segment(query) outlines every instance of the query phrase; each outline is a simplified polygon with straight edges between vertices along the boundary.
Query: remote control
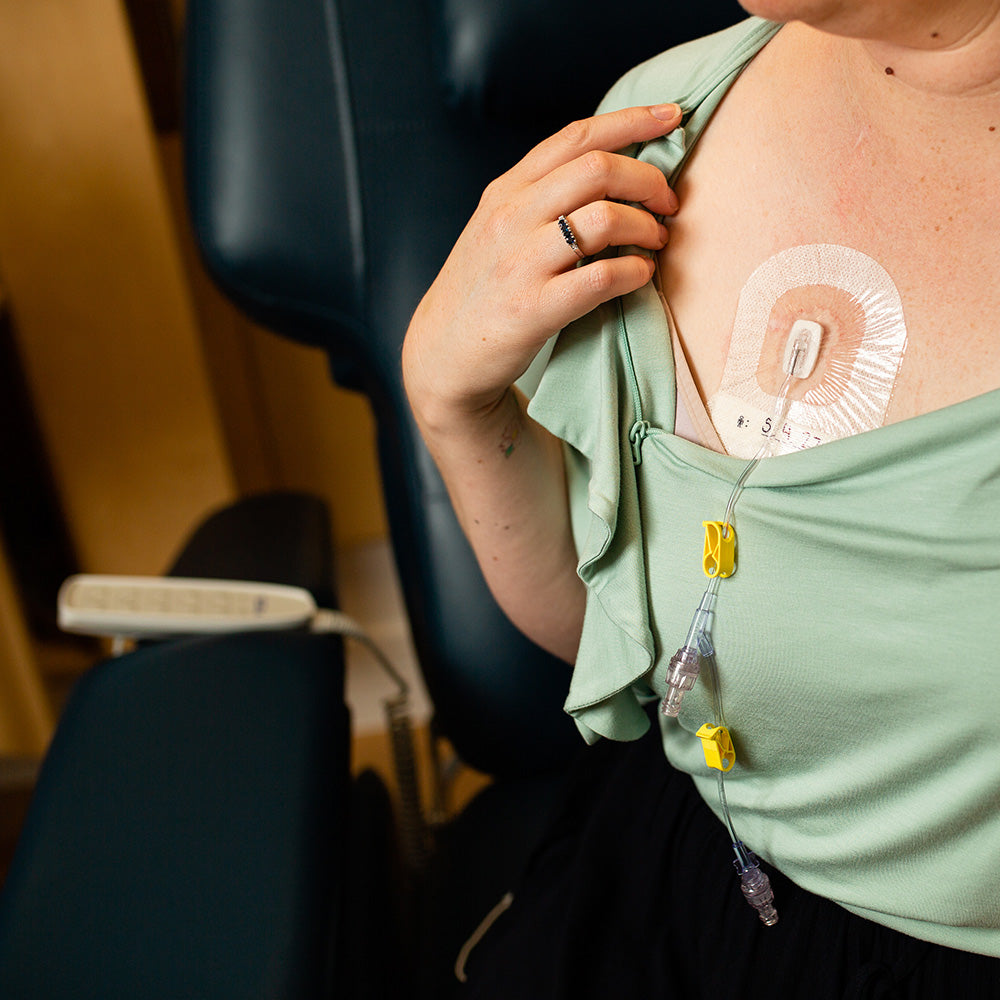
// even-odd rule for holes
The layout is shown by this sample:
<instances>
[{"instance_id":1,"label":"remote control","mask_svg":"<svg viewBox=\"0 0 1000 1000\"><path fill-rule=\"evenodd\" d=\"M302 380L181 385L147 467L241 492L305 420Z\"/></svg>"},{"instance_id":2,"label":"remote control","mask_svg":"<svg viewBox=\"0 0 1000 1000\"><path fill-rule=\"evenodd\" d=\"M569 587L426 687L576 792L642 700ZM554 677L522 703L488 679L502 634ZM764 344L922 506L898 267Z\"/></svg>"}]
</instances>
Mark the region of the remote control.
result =
<instances>
[{"instance_id":1,"label":"remote control","mask_svg":"<svg viewBox=\"0 0 1000 1000\"><path fill-rule=\"evenodd\" d=\"M282 630L307 625L317 612L311 593L301 588L277 584L207 579L96 575L71 576L63 583L58 596L58 624L65 631L98 636L138 639L159 639L175 636L255 630Z\"/></svg>"}]
</instances>

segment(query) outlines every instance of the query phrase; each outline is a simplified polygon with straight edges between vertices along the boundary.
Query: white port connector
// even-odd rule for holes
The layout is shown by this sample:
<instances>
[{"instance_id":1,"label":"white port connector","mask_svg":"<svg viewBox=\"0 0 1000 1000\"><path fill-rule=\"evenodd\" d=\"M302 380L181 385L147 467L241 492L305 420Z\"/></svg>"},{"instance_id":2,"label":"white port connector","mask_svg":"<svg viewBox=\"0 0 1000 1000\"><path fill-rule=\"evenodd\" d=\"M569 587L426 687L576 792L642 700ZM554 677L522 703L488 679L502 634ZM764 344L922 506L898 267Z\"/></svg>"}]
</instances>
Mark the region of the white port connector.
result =
<instances>
[{"instance_id":1,"label":"white port connector","mask_svg":"<svg viewBox=\"0 0 1000 1000\"><path fill-rule=\"evenodd\" d=\"M793 324L786 343L783 359L783 369L786 374L801 379L809 377L815 369L823 332L823 326L816 321L799 319Z\"/></svg>"}]
</instances>

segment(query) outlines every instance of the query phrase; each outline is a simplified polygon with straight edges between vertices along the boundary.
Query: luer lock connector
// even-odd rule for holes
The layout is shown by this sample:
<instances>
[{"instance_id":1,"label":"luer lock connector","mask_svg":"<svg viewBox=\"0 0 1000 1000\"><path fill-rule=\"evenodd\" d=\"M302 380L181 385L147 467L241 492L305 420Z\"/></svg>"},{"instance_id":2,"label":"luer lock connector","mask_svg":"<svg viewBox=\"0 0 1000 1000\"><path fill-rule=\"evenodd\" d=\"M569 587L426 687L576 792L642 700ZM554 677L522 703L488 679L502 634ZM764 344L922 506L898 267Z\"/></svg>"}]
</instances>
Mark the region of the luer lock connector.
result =
<instances>
[{"instance_id":1,"label":"luer lock connector","mask_svg":"<svg viewBox=\"0 0 1000 1000\"><path fill-rule=\"evenodd\" d=\"M704 593L693 618L685 643L670 660L665 680L666 692L661 702L660 709L663 715L670 717L678 717L683 695L693 687L697 679L701 664L701 649L711 652L710 636L719 578L715 577Z\"/></svg>"},{"instance_id":2,"label":"luer lock connector","mask_svg":"<svg viewBox=\"0 0 1000 1000\"><path fill-rule=\"evenodd\" d=\"M767 926L774 926L778 921L778 915L774 903L774 894L767 874L761 870L757 857L740 843L738 847L743 848L742 852L737 848L738 861L733 862L740 877L741 889L748 903L756 910L761 921Z\"/></svg>"},{"instance_id":3,"label":"luer lock connector","mask_svg":"<svg viewBox=\"0 0 1000 1000\"><path fill-rule=\"evenodd\" d=\"M701 658L697 648L685 645L678 650L670 661L666 679L667 691L661 703L661 714L670 717L676 717L679 713L684 693L693 687L697 679L700 668Z\"/></svg>"}]
</instances>

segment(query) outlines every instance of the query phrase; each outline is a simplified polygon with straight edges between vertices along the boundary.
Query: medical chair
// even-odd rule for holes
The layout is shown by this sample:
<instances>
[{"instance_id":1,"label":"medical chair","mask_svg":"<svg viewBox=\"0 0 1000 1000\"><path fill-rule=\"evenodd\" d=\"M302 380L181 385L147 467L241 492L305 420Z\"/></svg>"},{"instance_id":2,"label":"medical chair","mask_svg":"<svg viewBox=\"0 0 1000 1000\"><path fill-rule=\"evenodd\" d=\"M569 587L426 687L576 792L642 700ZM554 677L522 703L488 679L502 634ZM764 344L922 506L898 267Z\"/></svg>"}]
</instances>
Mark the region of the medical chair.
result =
<instances>
[{"instance_id":1,"label":"medical chair","mask_svg":"<svg viewBox=\"0 0 1000 1000\"><path fill-rule=\"evenodd\" d=\"M134 652L102 661L81 678L69 699L41 771L0 900L0 995L7 1000L173 1000L177 998L324 997L347 985L350 996L385 996L387 978L373 981L364 950L371 920L391 935L395 918L389 891L394 840L387 797L371 776L349 783L349 724L343 693L342 637L295 631L193 637L141 644ZM190 536L170 571L175 575L247 579L302 587L322 607L335 603L329 512L320 500L292 492L248 497L212 515ZM347 857L373 874L362 886L350 877Z\"/></svg>"},{"instance_id":2,"label":"medical chair","mask_svg":"<svg viewBox=\"0 0 1000 1000\"><path fill-rule=\"evenodd\" d=\"M251 317L277 333L320 347L329 355L334 380L369 397L377 421L378 449L393 545L421 667L435 707L435 722L468 764L494 775L521 775L563 765L575 738L560 709L568 679L566 666L544 655L511 627L490 598L406 406L399 370L400 345L414 306L435 275L487 182L560 124L591 111L601 94L624 68L680 40L732 22L741 15L735 2L674 4L660 0L629 3L627 25L601 0L382 0L188 0L186 158L191 213L205 261L221 288Z\"/></svg>"},{"instance_id":3,"label":"medical chair","mask_svg":"<svg viewBox=\"0 0 1000 1000\"><path fill-rule=\"evenodd\" d=\"M543 823L561 776L581 742L562 710L569 669L531 644L508 623L490 597L409 412L400 379L400 347L410 317L490 180L514 163L536 142L575 117L588 116L619 73L670 45L725 26L745 16L735 2L638 0L619 13L603 0L205 0L188 0L186 160L191 214L207 267L228 296L263 327L326 351L336 383L365 394L372 406L392 543L421 670L434 706L433 733L446 737L462 761L494 777L493 784L438 836L419 895L415 969L424 996L443 996L457 948L512 882Z\"/></svg>"},{"instance_id":4,"label":"medical chair","mask_svg":"<svg viewBox=\"0 0 1000 1000\"><path fill-rule=\"evenodd\" d=\"M581 741L562 710L570 669L531 644L504 619L484 584L406 405L399 370L400 346L411 314L490 180L566 121L587 115L620 72L663 48L738 20L743 14L732 0L682 4L643 0L627 5L628 22L603 0L187 0L185 148L190 213L206 265L220 287L248 316L276 333L323 349L337 384L364 394L371 403L392 545L423 678L434 704L433 730L464 762L494 779L460 814L435 827L419 868L381 856L380 791L364 790L365 808L348 809L345 733L331 734L304 705L305 733L284 732L264 708L273 695L278 713L295 692L319 682L323 704L339 704L339 673L312 635L275 636L260 647L237 637L142 649L128 658L145 668L180 647L199 679L173 684L170 699L155 692L145 714L153 740L143 760L102 765L130 798L157 743L188 732L172 725L197 701L204 663L229 665L231 684L240 684L242 659L263 672L267 657L295 659L289 694L272 678L255 691L243 741L259 730L279 744L319 743L324 767L292 760L271 771L259 757L245 769L219 751L219 774L233 774L234 789L207 820L198 811L211 796L198 778L206 759L188 760L192 816L134 815L122 799L121 868L106 864L92 879L107 884L134 865L148 879L101 951L94 933L93 975L117 961L182 981L172 964L199 961L217 975L206 989L173 991L173 996L223 996L448 997L457 986L451 968L462 944L515 879L543 826ZM277 895L273 907L250 906L245 925L266 921L275 958L307 954L313 961L285 963L284 982L256 962L245 982L231 984L225 951L238 963L244 949L261 947L239 920L219 951L207 952L185 926L194 916L227 928L226 911L243 903L246 871L264 859L250 856L222 891L232 837L219 818L231 814L234 827L255 822L246 807L260 781L263 795L280 796L280 769L295 790L326 784L341 796L288 824L288 853L266 882ZM193 866L211 878L206 898L170 893L169 885L145 871L142 836L173 818L172 827L205 827L230 835ZM286 921L279 889L299 884L314 861L324 906ZM162 935L170 944L147 955L130 928L143 902L165 894L155 907L159 929L142 923L144 940ZM101 775L67 774L84 797L101 791ZM400 903L365 907L365 890L378 899L389 883L398 887ZM25 831L29 842L43 824L72 818L50 810ZM260 836L272 845L279 835L266 823ZM160 733L157 704L169 705ZM326 942L324 976L315 960ZM5 934L0 910L0 967Z\"/></svg>"}]
</instances>

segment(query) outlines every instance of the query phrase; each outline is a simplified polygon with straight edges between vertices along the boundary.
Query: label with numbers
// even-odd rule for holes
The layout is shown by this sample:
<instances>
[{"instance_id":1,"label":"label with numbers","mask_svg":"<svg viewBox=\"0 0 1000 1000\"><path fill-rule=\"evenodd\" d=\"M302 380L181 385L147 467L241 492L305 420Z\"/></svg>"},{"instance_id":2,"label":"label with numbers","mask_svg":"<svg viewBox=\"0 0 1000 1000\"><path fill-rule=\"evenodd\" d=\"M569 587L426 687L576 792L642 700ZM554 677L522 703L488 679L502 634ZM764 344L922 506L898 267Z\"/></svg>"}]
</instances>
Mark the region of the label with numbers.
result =
<instances>
[{"instance_id":1,"label":"label with numbers","mask_svg":"<svg viewBox=\"0 0 1000 1000\"><path fill-rule=\"evenodd\" d=\"M709 401L708 408L714 425L729 454L735 457L750 459L755 457L762 443L770 437L773 441L773 454L785 454L814 447L833 439L788 418L776 422L774 414L725 393L717 393Z\"/></svg>"}]
</instances>

